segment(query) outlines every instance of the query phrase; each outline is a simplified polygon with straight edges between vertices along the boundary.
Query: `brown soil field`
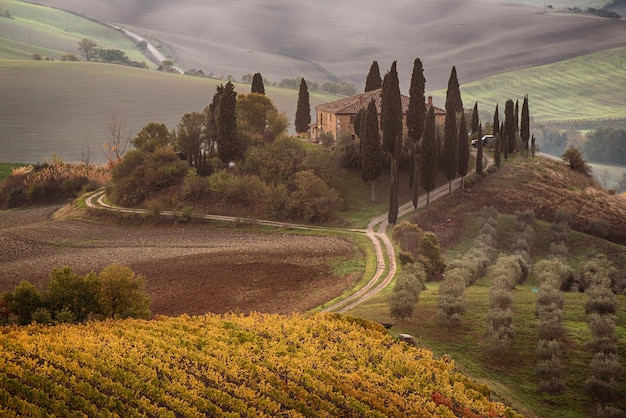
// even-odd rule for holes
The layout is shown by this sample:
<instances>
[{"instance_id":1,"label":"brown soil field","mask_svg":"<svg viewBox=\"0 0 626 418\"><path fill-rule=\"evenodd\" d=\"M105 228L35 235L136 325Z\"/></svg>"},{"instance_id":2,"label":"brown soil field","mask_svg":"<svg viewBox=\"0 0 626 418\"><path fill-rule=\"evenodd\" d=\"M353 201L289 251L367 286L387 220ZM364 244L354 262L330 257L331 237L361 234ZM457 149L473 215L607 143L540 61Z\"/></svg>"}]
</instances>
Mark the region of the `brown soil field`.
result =
<instances>
[{"instance_id":1,"label":"brown soil field","mask_svg":"<svg viewBox=\"0 0 626 418\"><path fill-rule=\"evenodd\" d=\"M53 215L59 206L15 211L0 211L0 292L10 290L22 280L27 280L40 288L44 288L51 269L69 266L79 274L102 270L106 266L114 263L129 266L135 272L146 276L146 290L152 300L151 309L153 314L169 315L258 311L285 314L309 310L339 295L358 278L354 275L339 277L332 270L333 263L357 256L352 242L345 238L258 232L245 232L234 229L215 229L204 226L171 226L167 227L129 226L118 226L82 220L55 220Z\"/></svg>"}]
</instances>

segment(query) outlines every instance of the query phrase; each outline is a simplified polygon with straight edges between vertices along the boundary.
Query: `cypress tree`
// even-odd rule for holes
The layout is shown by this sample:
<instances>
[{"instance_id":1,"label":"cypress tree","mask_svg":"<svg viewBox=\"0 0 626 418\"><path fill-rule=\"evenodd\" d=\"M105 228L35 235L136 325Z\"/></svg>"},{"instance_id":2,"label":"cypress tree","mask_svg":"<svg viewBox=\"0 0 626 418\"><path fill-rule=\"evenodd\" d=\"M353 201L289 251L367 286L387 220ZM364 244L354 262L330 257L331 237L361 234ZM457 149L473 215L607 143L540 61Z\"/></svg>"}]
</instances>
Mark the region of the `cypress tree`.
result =
<instances>
[{"instance_id":1,"label":"cypress tree","mask_svg":"<svg viewBox=\"0 0 626 418\"><path fill-rule=\"evenodd\" d=\"M482 133L482 125L480 124L479 123L478 130L477 152L476 159L476 170L475 170L478 175L481 175L483 172L483 164L482 162L483 158L483 154Z\"/></svg>"},{"instance_id":2,"label":"cypress tree","mask_svg":"<svg viewBox=\"0 0 626 418\"><path fill-rule=\"evenodd\" d=\"M529 151L530 127L529 118L528 95L525 95L522 107L521 116L520 131L520 135L523 141L524 145L525 151Z\"/></svg>"},{"instance_id":3,"label":"cypress tree","mask_svg":"<svg viewBox=\"0 0 626 418\"><path fill-rule=\"evenodd\" d=\"M499 131L497 131L497 132L494 136L495 140L494 141L494 161L497 168L500 168L501 164L501 158L502 142L501 135Z\"/></svg>"},{"instance_id":4,"label":"cypress tree","mask_svg":"<svg viewBox=\"0 0 626 418\"><path fill-rule=\"evenodd\" d=\"M406 118L406 123L408 132L408 136L412 143L411 154L410 178L409 185L412 189L417 188L415 177L417 172L416 168L419 143L424 127L424 122L426 115L425 92L425 81L422 63L420 59L416 57L414 64L409 92L409 103ZM413 205L417 205L416 200Z\"/></svg>"},{"instance_id":5,"label":"cypress tree","mask_svg":"<svg viewBox=\"0 0 626 418\"><path fill-rule=\"evenodd\" d=\"M456 176L458 167L458 134L456 120L457 110L456 112L457 100L455 91L447 91L446 110L446 117L444 127L443 166L444 173L449 182L449 194L452 191L451 184L452 179ZM449 88L454 88L454 81L451 79L456 76L455 71L453 71L448 84Z\"/></svg>"},{"instance_id":6,"label":"cypress tree","mask_svg":"<svg viewBox=\"0 0 626 418\"><path fill-rule=\"evenodd\" d=\"M469 141L466 121L464 112L461 116L459 133L458 146L458 173L461 177L461 187L464 191L464 177L468 174L469 168L469 158L470 154L469 145Z\"/></svg>"},{"instance_id":7,"label":"cypress tree","mask_svg":"<svg viewBox=\"0 0 626 418\"><path fill-rule=\"evenodd\" d=\"M371 65L368 75L366 79L365 88L365 92L376 90L382 88L382 78L381 80L379 65L375 59Z\"/></svg>"},{"instance_id":8,"label":"cypress tree","mask_svg":"<svg viewBox=\"0 0 626 418\"><path fill-rule=\"evenodd\" d=\"M360 165L362 173L362 179L367 182L370 182L371 192L371 201L375 202L375 180L382 174L383 164L383 157L380 142L380 135L378 121L378 112L374 99L369 104L362 118L361 130L361 154Z\"/></svg>"},{"instance_id":9,"label":"cypress tree","mask_svg":"<svg viewBox=\"0 0 626 418\"><path fill-rule=\"evenodd\" d=\"M471 124L472 131L473 136L478 130L479 121L478 104L479 103L475 102L472 115L472 126Z\"/></svg>"},{"instance_id":10,"label":"cypress tree","mask_svg":"<svg viewBox=\"0 0 626 418\"><path fill-rule=\"evenodd\" d=\"M495 139L496 134L499 129L500 125L499 118L499 105L497 102L493 118L493 133Z\"/></svg>"},{"instance_id":11,"label":"cypress tree","mask_svg":"<svg viewBox=\"0 0 626 418\"><path fill-rule=\"evenodd\" d=\"M500 128L500 135L503 140L503 152L504 160L508 162L509 151L510 147L509 145L510 141L510 137L509 136L505 130L504 126L504 122Z\"/></svg>"},{"instance_id":12,"label":"cypress tree","mask_svg":"<svg viewBox=\"0 0 626 418\"><path fill-rule=\"evenodd\" d=\"M383 146L384 150L396 157L396 148L400 149L396 145L396 141L401 140L402 130L402 107L398 76L396 66L396 61L394 61L389 72L386 74L381 103L382 109L381 121L383 134Z\"/></svg>"},{"instance_id":13,"label":"cypress tree","mask_svg":"<svg viewBox=\"0 0 626 418\"><path fill-rule=\"evenodd\" d=\"M515 103L515 108L514 112L515 118L515 131L516 135L519 134L519 100L517 99Z\"/></svg>"},{"instance_id":14,"label":"cypress tree","mask_svg":"<svg viewBox=\"0 0 626 418\"><path fill-rule=\"evenodd\" d=\"M451 99L454 106L453 105L455 112L461 112L463 109L463 105L461 96L460 92L460 88L457 76L457 72L455 66L453 66L451 72L448 83L446 98L446 111L448 106L448 103Z\"/></svg>"},{"instance_id":15,"label":"cypress tree","mask_svg":"<svg viewBox=\"0 0 626 418\"><path fill-rule=\"evenodd\" d=\"M266 93L265 92L262 75L259 73L255 73L253 76L251 89L251 93L256 93L264 95Z\"/></svg>"},{"instance_id":16,"label":"cypress tree","mask_svg":"<svg viewBox=\"0 0 626 418\"><path fill-rule=\"evenodd\" d=\"M429 205L429 195L431 191L435 189L437 173L437 146L438 148L435 124L434 107L431 107L428 111L425 123L423 134L422 154L420 176L420 181L423 188L427 193L427 205Z\"/></svg>"},{"instance_id":17,"label":"cypress tree","mask_svg":"<svg viewBox=\"0 0 626 418\"><path fill-rule=\"evenodd\" d=\"M224 87L221 94L218 107L217 118L217 144L219 157L225 164L238 159L243 158L244 153L242 141L240 141L237 135L236 100L237 93L234 90L234 85L229 81Z\"/></svg>"},{"instance_id":18,"label":"cypress tree","mask_svg":"<svg viewBox=\"0 0 626 418\"><path fill-rule=\"evenodd\" d=\"M304 133L308 131L311 120L309 94L307 85L305 80L302 77L299 89L297 107L296 111L295 120L295 127L298 134Z\"/></svg>"},{"instance_id":19,"label":"cypress tree","mask_svg":"<svg viewBox=\"0 0 626 418\"><path fill-rule=\"evenodd\" d=\"M514 104L512 100L508 99L505 104L505 113L504 132L505 142L508 142L508 153L512 153L515 152L516 144L516 130L515 115ZM508 156L505 152L505 160Z\"/></svg>"},{"instance_id":20,"label":"cypress tree","mask_svg":"<svg viewBox=\"0 0 626 418\"><path fill-rule=\"evenodd\" d=\"M398 179L399 173L397 158L394 156L392 156L391 167L391 173L390 196L390 202L389 206L388 219L389 224L395 225L397 220L399 210L398 199L398 191L399 183Z\"/></svg>"}]
</instances>

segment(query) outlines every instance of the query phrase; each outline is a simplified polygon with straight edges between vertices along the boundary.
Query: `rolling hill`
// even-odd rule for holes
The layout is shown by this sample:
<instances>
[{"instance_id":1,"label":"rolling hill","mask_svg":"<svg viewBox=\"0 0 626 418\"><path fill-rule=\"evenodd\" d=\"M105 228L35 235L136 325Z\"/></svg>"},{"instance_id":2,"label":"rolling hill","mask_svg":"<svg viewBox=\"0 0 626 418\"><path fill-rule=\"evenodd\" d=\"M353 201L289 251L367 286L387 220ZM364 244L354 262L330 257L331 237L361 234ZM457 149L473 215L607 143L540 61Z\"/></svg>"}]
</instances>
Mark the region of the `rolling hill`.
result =
<instances>
[{"instance_id":1,"label":"rolling hill","mask_svg":"<svg viewBox=\"0 0 626 418\"><path fill-rule=\"evenodd\" d=\"M626 22L554 13L543 14L541 5L512 4L494 0L406 0L383 3L373 0L327 1L294 3L287 0L272 0L268 2L227 2L188 0L173 3L165 0L142 1L40 0L41 4L81 13L100 21L117 23L159 42L184 69L201 68L206 73L231 74L238 80L243 74L259 72L272 81L302 76L318 82L344 80L362 86L371 62L377 59L383 72L397 59L402 90L408 90L413 60L419 56L424 64L428 89L444 88L452 66L456 65L461 85L491 75L553 62L605 49L625 46ZM574 1L566 5L585 8L600 2Z\"/></svg>"}]
</instances>

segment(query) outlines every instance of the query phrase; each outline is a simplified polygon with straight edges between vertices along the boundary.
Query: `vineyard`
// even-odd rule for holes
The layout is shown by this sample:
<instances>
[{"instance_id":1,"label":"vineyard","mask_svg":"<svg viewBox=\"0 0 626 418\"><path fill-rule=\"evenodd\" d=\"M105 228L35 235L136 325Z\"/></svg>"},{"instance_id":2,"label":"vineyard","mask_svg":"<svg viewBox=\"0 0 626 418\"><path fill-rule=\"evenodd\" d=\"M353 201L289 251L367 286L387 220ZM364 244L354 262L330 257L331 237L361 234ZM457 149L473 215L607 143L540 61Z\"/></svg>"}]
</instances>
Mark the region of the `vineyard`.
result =
<instances>
[{"instance_id":1,"label":"vineyard","mask_svg":"<svg viewBox=\"0 0 626 418\"><path fill-rule=\"evenodd\" d=\"M6 327L0 330L0 416L186 416L450 416L480 417L518 416L515 412L501 404L489 400L489 389L456 372L454 362L448 358L434 359L431 352L394 341L381 325L356 318L331 314L295 315L254 314L247 316L239 314L202 316L158 317L151 321L132 320L89 323L85 325Z\"/></svg>"}]
</instances>

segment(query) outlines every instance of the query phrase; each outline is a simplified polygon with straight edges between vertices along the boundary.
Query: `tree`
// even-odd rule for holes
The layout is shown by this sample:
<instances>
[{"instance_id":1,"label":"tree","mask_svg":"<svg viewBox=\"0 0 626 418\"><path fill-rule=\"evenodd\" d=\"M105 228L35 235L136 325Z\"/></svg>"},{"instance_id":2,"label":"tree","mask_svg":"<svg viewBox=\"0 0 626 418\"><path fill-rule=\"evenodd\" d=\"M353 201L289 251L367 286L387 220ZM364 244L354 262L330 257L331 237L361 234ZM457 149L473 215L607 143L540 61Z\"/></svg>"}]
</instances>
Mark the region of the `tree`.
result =
<instances>
[{"instance_id":1,"label":"tree","mask_svg":"<svg viewBox=\"0 0 626 418\"><path fill-rule=\"evenodd\" d=\"M98 301L98 284L96 275L93 272L83 276L78 275L68 266L61 269L53 269L49 276L48 284L45 295L50 309L57 314L64 310L71 312L76 321L81 322L87 320L90 314L98 311L99 306Z\"/></svg>"},{"instance_id":2,"label":"tree","mask_svg":"<svg viewBox=\"0 0 626 418\"><path fill-rule=\"evenodd\" d=\"M591 168L578 149L573 147L569 147L563 154L561 157L564 161L568 163L571 169L584 175L590 177L592 170Z\"/></svg>"},{"instance_id":3,"label":"tree","mask_svg":"<svg viewBox=\"0 0 626 418\"><path fill-rule=\"evenodd\" d=\"M306 81L302 77L300 84L299 89L297 106L295 118L295 126L297 134L308 132L309 126L311 122L309 95L308 89Z\"/></svg>"},{"instance_id":4,"label":"tree","mask_svg":"<svg viewBox=\"0 0 626 418\"><path fill-rule=\"evenodd\" d=\"M495 137L494 144L494 158L495 166L500 169L501 164L502 142L502 138L500 133L499 132L495 134L494 139Z\"/></svg>"},{"instance_id":5,"label":"tree","mask_svg":"<svg viewBox=\"0 0 626 418\"><path fill-rule=\"evenodd\" d=\"M365 92L382 88L382 78L381 80L379 65L375 59L371 65L368 75L366 79L365 88Z\"/></svg>"},{"instance_id":6,"label":"tree","mask_svg":"<svg viewBox=\"0 0 626 418\"><path fill-rule=\"evenodd\" d=\"M103 145L105 156L110 166L117 164L123 157L126 151L126 149L130 141L130 136L128 133L128 128L125 119L115 114L113 114L107 127L110 137Z\"/></svg>"},{"instance_id":7,"label":"tree","mask_svg":"<svg viewBox=\"0 0 626 418\"><path fill-rule=\"evenodd\" d=\"M157 123L151 122L140 131L135 138L131 140L131 144L137 149L143 152L154 152L157 148L169 145L172 141L172 136L165 125Z\"/></svg>"},{"instance_id":8,"label":"tree","mask_svg":"<svg viewBox=\"0 0 626 418\"><path fill-rule=\"evenodd\" d=\"M420 59L416 58L414 63L409 92L409 103L406 116L406 123L408 132L408 136L412 145L411 150L411 168L409 185L414 192L414 205L416 208L417 202L417 186L416 182L417 170L417 160L419 152L419 142L423 132L426 115L425 92L425 81L422 63Z\"/></svg>"},{"instance_id":9,"label":"tree","mask_svg":"<svg viewBox=\"0 0 626 418\"><path fill-rule=\"evenodd\" d=\"M476 174L481 175L482 175L483 171L483 155L482 132L482 126L483 125L479 124L478 129L478 134L476 161Z\"/></svg>"},{"instance_id":10,"label":"tree","mask_svg":"<svg viewBox=\"0 0 626 418\"><path fill-rule=\"evenodd\" d=\"M516 133L517 125L515 121L515 115L514 104L512 100L508 99L505 104L504 138L505 146L508 142L508 153L505 149L505 160L508 160L508 155L514 153L516 149ZM495 124L494 127L495 130Z\"/></svg>"},{"instance_id":11,"label":"tree","mask_svg":"<svg viewBox=\"0 0 626 418\"><path fill-rule=\"evenodd\" d=\"M361 145L360 164L363 181L370 182L371 192L371 201L375 203L375 180L382 174L383 164L383 157L380 142L380 135L378 123L378 114L376 105L373 99L367 107L361 128Z\"/></svg>"},{"instance_id":12,"label":"tree","mask_svg":"<svg viewBox=\"0 0 626 418\"><path fill-rule=\"evenodd\" d=\"M448 89L453 89L456 87L457 91L447 91L446 100L446 117L444 127L443 167L444 173L449 182L449 195L452 191L451 181L456 177L458 166L458 134L456 120L458 102L457 97L458 85L458 81L452 79L456 77L456 71L454 66L448 84Z\"/></svg>"},{"instance_id":13,"label":"tree","mask_svg":"<svg viewBox=\"0 0 626 418\"><path fill-rule=\"evenodd\" d=\"M32 284L27 281L22 281L15 287L13 292L6 292L2 294L2 299L6 302L9 313L10 312L17 317L17 321L19 325L26 325L31 323L33 313L38 309L43 307L43 298L40 292Z\"/></svg>"},{"instance_id":14,"label":"tree","mask_svg":"<svg viewBox=\"0 0 626 418\"><path fill-rule=\"evenodd\" d=\"M236 109L237 121L239 125L239 130L248 131L253 134L261 137L266 130L268 123L269 115L278 112L272 101L265 95L257 93L252 93L245 95L237 95Z\"/></svg>"},{"instance_id":15,"label":"tree","mask_svg":"<svg viewBox=\"0 0 626 418\"><path fill-rule=\"evenodd\" d=\"M176 133L176 148L184 156L189 167L193 167L199 170L202 164L202 150L203 134L205 127L206 119L204 114L200 112L192 112L184 115L178 125Z\"/></svg>"},{"instance_id":16,"label":"tree","mask_svg":"<svg viewBox=\"0 0 626 418\"><path fill-rule=\"evenodd\" d=\"M219 158L222 162L227 163L243 158L245 153L244 144L238 137L237 132L236 99L237 94L234 90L233 84L229 81L224 87L221 93L217 110L217 145Z\"/></svg>"},{"instance_id":17,"label":"tree","mask_svg":"<svg viewBox=\"0 0 626 418\"><path fill-rule=\"evenodd\" d=\"M403 117L398 75L396 67L396 61L394 61L389 71L386 75L382 93L381 104L382 109L381 122L383 134L383 146L384 150L393 156L398 157L395 149L400 147L396 145L402 138L402 117Z\"/></svg>"},{"instance_id":18,"label":"tree","mask_svg":"<svg viewBox=\"0 0 626 418\"><path fill-rule=\"evenodd\" d=\"M465 304L463 299L463 295L465 288L465 279L462 270L457 268L450 271L446 271L446 275L444 280L439 287L439 292L437 301L438 317L439 322L448 327L450 333L453 327L459 323L465 311Z\"/></svg>"},{"instance_id":19,"label":"tree","mask_svg":"<svg viewBox=\"0 0 626 418\"><path fill-rule=\"evenodd\" d=\"M255 73L253 76L252 80L251 93L257 93L263 95L265 94L265 92L262 75L259 73Z\"/></svg>"},{"instance_id":20,"label":"tree","mask_svg":"<svg viewBox=\"0 0 626 418\"><path fill-rule=\"evenodd\" d=\"M479 122L480 124L478 109L478 104L476 101L475 103L472 114L472 126L471 124L472 131L472 135L474 135L478 130Z\"/></svg>"},{"instance_id":21,"label":"tree","mask_svg":"<svg viewBox=\"0 0 626 418\"><path fill-rule=\"evenodd\" d=\"M381 122L383 134L383 148L392 155L391 162L391 171L390 202L388 216L389 223L395 224L398 214L399 171L399 157L402 138L402 120L403 116L398 76L396 66L396 61L394 61L389 71L385 76L382 93L381 104L382 109Z\"/></svg>"},{"instance_id":22,"label":"tree","mask_svg":"<svg viewBox=\"0 0 626 418\"><path fill-rule=\"evenodd\" d=\"M78 49L81 55L83 55L87 61L90 61L97 56L98 45L95 41L85 38L78 42Z\"/></svg>"},{"instance_id":23,"label":"tree","mask_svg":"<svg viewBox=\"0 0 626 418\"><path fill-rule=\"evenodd\" d=\"M388 215L388 222L393 225L396 223L399 211L398 196L399 190L399 170L398 163L395 157L392 157L391 166L390 193L390 199Z\"/></svg>"},{"instance_id":24,"label":"tree","mask_svg":"<svg viewBox=\"0 0 626 418\"><path fill-rule=\"evenodd\" d=\"M457 171L461 178L461 189L464 190L464 177L468 174L469 170L469 155L470 157L469 141L466 121L464 112L461 116L459 133L458 146L458 167ZM482 141L479 139L480 143Z\"/></svg>"},{"instance_id":25,"label":"tree","mask_svg":"<svg viewBox=\"0 0 626 418\"><path fill-rule=\"evenodd\" d=\"M419 300L420 292L426 288L424 284L426 276L423 266L419 263L405 265L396 279L396 283L389 299L390 311L392 318L398 318L403 322L406 317L411 317Z\"/></svg>"},{"instance_id":26,"label":"tree","mask_svg":"<svg viewBox=\"0 0 626 418\"><path fill-rule=\"evenodd\" d=\"M528 95L525 95L522 107L521 115L520 130L520 135L524 144L525 151L528 152L529 148L530 132L529 107L528 100Z\"/></svg>"},{"instance_id":27,"label":"tree","mask_svg":"<svg viewBox=\"0 0 626 418\"><path fill-rule=\"evenodd\" d=\"M448 107L448 103L452 103L452 107L455 112L459 112L463 111L463 105L460 90L460 88L457 76L457 72L455 66L453 66L451 72L448 83L447 91L446 96L446 111Z\"/></svg>"},{"instance_id":28,"label":"tree","mask_svg":"<svg viewBox=\"0 0 626 418\"><path fill-rule=\"evenodd\" d=\"M435 189L436 185L437 171L437 150L438 144L435 129L435 122L434 109L432 106L427 113L423 135L422 154L420 176L420 180L422 187L427 191L427 206L429 203L429 195L431 191Z\"/></svg>"},{"instance_id":29,"label":"tree","mask_svg":"<svg viewBox=\"0 0 626 418\"><path fill-rule=\"evenodd\" d=\"M106 267L98 274L99 296L100 307L104 317L113 319L132 318L148 318L150 315L149 304L150 306L150 298L144 293L145 277L135 273L128 267L113 264Z\"/></svg>"}]
</instances>

